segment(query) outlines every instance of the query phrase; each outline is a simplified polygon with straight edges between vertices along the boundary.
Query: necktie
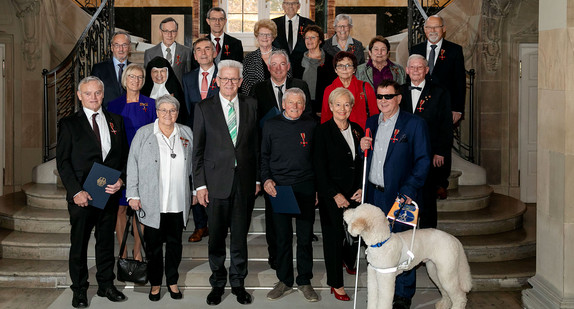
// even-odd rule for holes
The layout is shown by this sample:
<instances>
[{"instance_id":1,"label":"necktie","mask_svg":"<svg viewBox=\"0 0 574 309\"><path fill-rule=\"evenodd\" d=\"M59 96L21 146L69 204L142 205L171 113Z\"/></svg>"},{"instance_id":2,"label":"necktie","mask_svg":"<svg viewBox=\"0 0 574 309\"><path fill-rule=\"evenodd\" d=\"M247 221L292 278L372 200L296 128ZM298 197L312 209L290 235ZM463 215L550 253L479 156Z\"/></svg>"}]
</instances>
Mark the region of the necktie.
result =
<instances>
[{"instance_id":1,"label":"necktie","mask_svg":"<svg viewBox=\"0 0 574 309\"><path fill-rule=\"evenodd\" d=\"M208 84L207 77L209 73L207 72L202 72L203 76L200 92L201 94L201 98L204 99L206 98L208 91Z\"/></svg>"},{"instance_id":2,"label":"necktie","mask_svg":"<svg viewBox=\"0 0 574 309\"><path fill-rule=\"evenodd\" d=\"M279 85L281 86L276 86L276 87L278 90L278 107L281 112L282 110L282 102L283 94L282 89L283 85Z\"/></svg>"},{"instance_id":3,"label":"necktie","mask_svg":"<svg viewBox=\"0 0 574 309\"><path fill-rule=\"evenodd\" d=\"M292 20L289 20L288 23L289 27L288 28L288 38L289 52L291 53L293 49L293 31Z\"/></svg>"},{"instance_id":4,"label":"necktie","mask_svg":"<svg viewBox=\"0 0 574 309\"><path fill-rule=\"evenodd\" d=\"M435 50L437 46L438 45L431 45L431 50L429 54L428 64L429 66L429 73L432 74L434 68L435 60Z\"/></svg>"},{"instance_id":5,"label":"necktie","mask_svg":"<svg viewBox=\"0 0 574 309\"><path fill-rule=\"evenodd\" d=\"M228 115L228 119L227 124L228 128L232 141L235 147L237 140L237 128L236 113L232 102L227 103L229 107Z\"/></svg>"},{"instance_id":6,"label":"necktie","mask_svg":"<svg viewBox=\"0 0 574 309\"><path fill-rule=\"evenodd\" d=\"M422 91L422 88L420 87L413 86L409 86L409 90L415 90Z\"/></svg>"},{"instance_id":7,"label":"necktie","mask_svg":"<svg viewBox=\"0 0 574 309\"><path fill-rule=\"evenodd\" d=\"M94 113L92 116L92 128L95 134L96 138L98 141L100 147L101 149L101 139L100 134L99 127L97 123L96 118L98 115L98 113Z\"/></svg>"},{"instance_id":8,"label":"necktie","mask_svg":"<svg viewBox=\"0 0 574 309\"><path fill-rule=\"evenodd\" d=\"M118 76L118 82L120 86L120 89L124 88L122 86L122 85L121 81L123 72L123 66L124 68L125 64L121 63L119 64L118 65L119 69Z\"/></svg>"},{"instance_id":9,"label":"necktie","mask_svg":"<svg viewBox=\"0 0 574 309\"><path fill-rule=\"evenodd\" d=\"M215 38L216 42L216 51L219 56L220 50L221 52L220 38Z\"/></svg>"},{"instance_id":10,"label":"necktie","mask_svg":"<svg viewBox=\"0 0 574 309\"><path fill-rule=\"evenodd\" d=\"M171 50L168 46L166 49L166 58L168 61L171 66L172 64L172 57L173 59L171 52Z\"/></svg>"}]
</instances>

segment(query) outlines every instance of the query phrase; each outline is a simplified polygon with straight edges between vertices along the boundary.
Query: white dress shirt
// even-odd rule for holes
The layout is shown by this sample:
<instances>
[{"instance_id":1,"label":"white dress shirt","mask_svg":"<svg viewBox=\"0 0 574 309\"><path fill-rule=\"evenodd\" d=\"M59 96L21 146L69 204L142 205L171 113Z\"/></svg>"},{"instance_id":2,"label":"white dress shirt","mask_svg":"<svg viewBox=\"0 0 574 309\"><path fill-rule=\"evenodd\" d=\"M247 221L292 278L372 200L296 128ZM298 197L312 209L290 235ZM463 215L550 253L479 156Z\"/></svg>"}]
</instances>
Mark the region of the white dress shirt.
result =
<instances>
[{"instance_id":1,"label":"white dress shirt","mask_svg":"<svg viewBox=\"0 0 574 309\"><path fill-rule=\"evenodd\" d=\"M239 110L239 106L238 97L237 95L230 101L225 98L223 97L221 93L219 93L219 95L224 115L226 124L227 124L228 120L228 114L230 109L229 104L229 102L231 102L234 107L236 116L236 122L238 130L238 134L239 132L240 123Z\"/></svg>"},{"instance_id":2,"label":"white dress shirt","mask_svg":"<svg viewBox=\"0 0 574 309\"><path fill-rule=\"evenodd\" d=\"M198 88L201 92L202 83L203 79L203 72L208 72L207 78L208 86L208 92L211 85L212 84L210 84L214 74L215 70L215 66L214 64L207 70L203 70L200 66L199 69L198 84Z\"/></svg>"},{"instance_id":3,"label":"white dress shirt","mask_svg":"<svg viewBox=\"0 0 574 309\"><path fill-rule=\"evenodd\" d=\"M286 78L282 85L277 84L271 79L272 84L278 108L279 108L279 112L283 110L282 106L282 102L280 102L278 96L279 92L277 86L282 86L281 89L281 90L284 96L286 89Z\"/></svg>"},{"instance_id":4,"label":"white dress shirt","mask_svg":"<svg viewBox=\"0 0 574 309\"><path fill-rule=\"evenodd\" d=\"M292 47L295 48L296 44L297 44L299 24L299 15L297 14L290 20L292 21L293 37L293 43ZM289 34L289 19L285 14L285 36L288 42Z\"/></svg>"},{"instance_id":5,"label":"white dress shirt","mask_svg":"<svg viewBox=\"0 0 574 309\"><path fill-rule=\"evenodd\" d=\"M427 40L426 57L426 59L430 61L429 57L431 49L431 45L437 45L437 47L435 49L435 58L433 63L436 64L436 60L438 59L440 52L441 47L442 45L443 39L440 40L440 41L435 44L434 44Z\"/></svg>"},{"instance_id":6,"label":"white dress shirt","mask_svg":"<svg viewBox=\"0 0 574 309\"><path fill-rule=\"evenodd\" d=\"M416 112L417 105L421 95L422 91L422 89L424 89L426 82L426 80L424 80L417 86L415 86L411 81L411 86L416 87L420 87L421 89L420 91L415 89L409 90L411 91L411 95L412 101L411 100L413 114L414 113Z\"/></svg>"},{"instance_id":7,"label":"white dress shirt","mask_svg":"<svg viewBox=\"0 0 574 309\"><path fill-rule=\"evenodd\" d=\"M186 171L183 145L180 139L181 136L177 125L174 126L174 129L168 139L159 128L157 118L154 123L154 133L156 136L159 147L160 161L159 189L160 197L160 213L178 213L185 210L185 191L190 189L184 187L185 177L188 177L185 172ZM169 147L173 147L173 153L177 156L174 158L171 157L172 151Z\"/></svg>"},{"instance_id":8,"label":"white dress shirt","mask_svg":"<svg viewBox=\"0 0 574 309\"><path fill-rule=\"evenodd\" d=\"M354 139L353 140L351 125L349 124L347 128L347 129L341 131L342 134L344 138L349 146L350 147L353 159L355 158L356 153Z\"/></svg>"},{"instance_id":9,"label":"white dress shirt","mask_svg":"<svg viewBox=\"0 0 574 309\"><path fill-rule=\"evenodd\" d=\"M172 63L172 67L175 63L175 57L176 47L177 43L175 42L170 46L169 46L171 53L172 56L171 59L168 59L166 55L167 55L167 50L166 52L167 47L163 42L159 43L161 44L162 54L165 59Z\"/></svg>"},{"instance_id":10,"label":"white dress shirt","mask_svg":"<svg viewBox=\"0 0 574 309\"><path fill-rule=\"evenodd\" d=\"M96 116L96 121L99 128L101 142L102 158L104 161L111 148L111 142L110 133L107 121L105 116L101 107L97 112L99 116ZM84 112L89 122L91 128L93 128L92 116L95 112L87 108L83 107Z\"/></svg>"}]
</instances>

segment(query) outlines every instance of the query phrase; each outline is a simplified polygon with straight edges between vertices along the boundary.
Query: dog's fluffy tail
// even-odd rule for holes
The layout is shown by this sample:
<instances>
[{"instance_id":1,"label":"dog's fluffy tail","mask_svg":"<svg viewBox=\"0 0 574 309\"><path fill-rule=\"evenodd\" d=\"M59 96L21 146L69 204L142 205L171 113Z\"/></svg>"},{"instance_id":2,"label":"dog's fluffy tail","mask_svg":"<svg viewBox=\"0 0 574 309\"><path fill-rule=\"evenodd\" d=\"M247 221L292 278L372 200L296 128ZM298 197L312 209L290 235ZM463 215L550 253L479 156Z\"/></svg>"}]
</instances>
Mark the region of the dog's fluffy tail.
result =
<instances>
[{"instance_id":1,"label":"dog's fluffy tail","mask_svg":"<svg viewBox=\"0 0 574 309\"><path fill-rule=\"evenodd\" d=\"M460 288L464 291L468 293L472 288L472 278L470 270L470 267L468 263L467 258L462 245L460 242L458 242L459 250L458 266L459 272L458 272Z\"/></svg>"}]
</instances>

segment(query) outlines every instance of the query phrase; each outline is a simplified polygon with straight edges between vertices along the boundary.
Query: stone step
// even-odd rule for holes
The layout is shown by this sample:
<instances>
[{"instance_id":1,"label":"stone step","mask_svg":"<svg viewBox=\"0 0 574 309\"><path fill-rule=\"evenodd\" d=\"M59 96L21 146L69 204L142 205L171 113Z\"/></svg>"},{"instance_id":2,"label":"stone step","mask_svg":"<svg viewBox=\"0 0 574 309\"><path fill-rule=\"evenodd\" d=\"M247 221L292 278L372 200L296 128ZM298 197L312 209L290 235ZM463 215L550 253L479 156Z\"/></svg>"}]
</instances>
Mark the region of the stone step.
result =
<instances>
[{"instance_id":1,"label":"stone step","mask_svg":"<svg viewBox=\"0 0 574 309\"><path fill-rule=\"evenodd\" d=\"M438 212L438 228L455 236L487 235L506 232L521 228L523 220L523 215L526 211L526 207L524 203L511 197L498 194L492 194L490 198L490 202L487 208L472 211L460 212Z\"/></svg>"},{"instance_id":2,"label":"stone step","mask_svg":"<svg viewBox=\"0 0 574 309\"><path fill-rule=\"evenodd\" d=\"M451 172L448 178L449 185L447 189L455 189L459 187L459 182L458 180L459 178L462 174L462 172L457 170L451 170Z\"/></svg>"},{"instance_id":3,"label":"stone step","mask_svg":"<svg viewBox=\"0 0 574 309\"><path fill-rule=\"evenodd\" d=\"M22 186L22 189L26 195L27 205L37 207L51 209L60 209L67 210L66 192L64 188L60 187L55 184L45 184L29 183Z\"/></svg>"},{"instance_id":4,"label":"stone step","mask_svg":"<svg viewBox=\"0 0 574 309\"><path fill-rule=\"evenodd\" d=\"M26 197L23 191L0 197L0 227L17 231L41 233L70 233L70 227L68 211L63 209L51 209L35 207L26 205Z\"/></svg>"},{"instance_id":5,"label":"stone step","mask_svg":"<svg viewBox=\"0 0 574 309\"><path fill-rule=\"evenodd\" d=\"M493 191L492 187L485 185L475 185L471 186L461 186L455 189L449 189L447 199L437 201L437 212L456 212L471 211L486 208L489 204L489 199Z\"/></svg>"},{"instance_id":6,"label":"stone step","mask_svg":"<svg viewBox=\"0 0 574 309\"><path fill-rule=\"evenodd\" d=\"M38 261L34 263L25 260L11 259L0 259L0 287L53 288L67 288L71 284L67 270L67 261ZM528 279L535 274L535 257L514 262L480 263L470 263L473 280L473 291L515 290L524 287ZM203 259L183 260L179 268L180 278L178 284L182 289L209 288L209 277L211 273L208 261ZM249 274L245 280L245 287L250 288L272 288L277 281L275 270L270 269L266 261L249 261ZM313 273L312 286L319 288L327 288L325 266L323 262L315 262L313 266ZM417 272L417 288L435 288L426 273L425 268L421 267ZM361 258L359 269L359 281L357 285L361 288L365 288L367 283L366 260ZM95 260L91 259L88 262L90 280L95 283ZM355 277L344 272L344 278L345 286L349 288L354 287ZM132 283L115 282L119 286L133 286ZM228 260L226 266L230 265Z\"/></svg>"}]
</instances>

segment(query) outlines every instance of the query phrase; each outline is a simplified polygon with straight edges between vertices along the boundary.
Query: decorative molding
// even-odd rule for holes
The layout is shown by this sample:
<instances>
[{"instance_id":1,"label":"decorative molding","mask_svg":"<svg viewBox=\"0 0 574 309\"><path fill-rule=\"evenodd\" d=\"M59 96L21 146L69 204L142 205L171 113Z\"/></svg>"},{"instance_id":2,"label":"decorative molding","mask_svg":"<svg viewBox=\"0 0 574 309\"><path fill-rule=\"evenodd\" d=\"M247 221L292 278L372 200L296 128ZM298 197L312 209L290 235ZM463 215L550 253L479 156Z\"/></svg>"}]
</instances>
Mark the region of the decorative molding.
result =
<instances>
[{"instance_id":1,"label":"decorative molding","mask_svg":"<svg viewBox=\"0 0 574 309\"><path fill-rule=\"evenodd\" d=\"M39 15L41 2L38 0L12 0L16 9L16 16L20 19L22 24L23 40L21 43L21 50L23 54L26 67L28 71L35 71L37 62L40 58L39 35Z\"/></svg>"},{"instance_id":2,"label":"decorative molding","mask_svg":"<svg viewBox=\"0 0 574 309\"><path fill-rule=\"evenodd\" d=\"M522 300L524 308L530 309L547 308L574 308L574 299L566 297L546 280L539 275L536 275L527 281L532 285L532 289L527 289L522 292Z\"/></svg>"},{"instance_id":3,"label":"decorative molding","mask_svg":"<svg viewBox=\"0 0 574 309\"><path fill-rule=\"evenodd\" d=\"M501 50L501 46L500 42L505 19L508 15L514 3L512 0L486 0L483 2L482 13L483 24L481 28L482 36L482 54L487 71L491 72L495 72L500 68Z\"/></svg>"}]
</instances>

